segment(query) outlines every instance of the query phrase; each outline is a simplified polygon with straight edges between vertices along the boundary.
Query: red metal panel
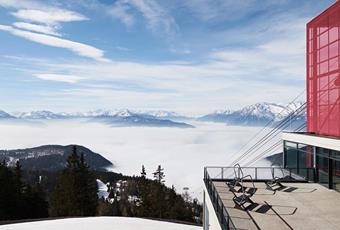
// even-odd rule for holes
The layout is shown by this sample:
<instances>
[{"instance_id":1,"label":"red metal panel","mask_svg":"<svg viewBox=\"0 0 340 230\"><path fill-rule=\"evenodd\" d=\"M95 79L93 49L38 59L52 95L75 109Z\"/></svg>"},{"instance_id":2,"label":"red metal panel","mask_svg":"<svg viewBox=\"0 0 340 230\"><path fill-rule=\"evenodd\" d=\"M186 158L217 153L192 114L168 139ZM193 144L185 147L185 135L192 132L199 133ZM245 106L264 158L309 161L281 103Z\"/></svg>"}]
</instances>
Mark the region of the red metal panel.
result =
<instances>
[{"instance_id":1,"label":"red metal panel","mask_svg":"<svg viewBox=\"0 0 340 230\"><path fill-rule=\"evenodd\" d=\"M308 132L312 132L321 135L340 137L340 56L340 0L314 19L307 25L307 128Z\"/></svg>"}]
</instances>

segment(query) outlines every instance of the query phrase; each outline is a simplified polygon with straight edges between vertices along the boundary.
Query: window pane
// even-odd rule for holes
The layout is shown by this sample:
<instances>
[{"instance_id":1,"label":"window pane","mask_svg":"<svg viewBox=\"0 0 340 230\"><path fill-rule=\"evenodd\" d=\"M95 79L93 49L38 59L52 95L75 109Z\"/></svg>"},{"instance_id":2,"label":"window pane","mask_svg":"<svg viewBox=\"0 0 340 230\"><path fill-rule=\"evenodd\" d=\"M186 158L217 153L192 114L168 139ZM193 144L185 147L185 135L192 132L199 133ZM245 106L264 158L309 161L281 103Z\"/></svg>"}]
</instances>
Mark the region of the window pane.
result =
<instances>
[{"instance_id":1,"label":"window pane","mask_svg":"<svg viewBox=\"0 0 340 230\"><path fill-rule=\"evenodd\" d=\"M332 58L338 56L339 52L338 42L334 42L336 43L332 43L329 47L329 57Z\"/></svg>"},{"instance_id":2,"label":"window pane","mask_svg":"<svg viewBox=\"0 0 340 230\"><path fill-rule=\"evenodd\" d=\"M322 47L328 44L329 43L328 38L328 32L326 32L320 35L320 47Z\"/></svg>"},{"instance_id":3,"label":"window pane","mask_svg":"<svg viewBox=\"0 0 340 230\"><path fill-rule=\"evenodd\" d=\"M329 61L329 71L333 71L338 69L339 67L339 61L338 57L334 58Z\"/></svg>"},{"instance_id":4,"label":"window pane","mask_svg":"<svg viewBox=\"0 0 340 230\"><path fill-rule=\"evenodd\" d=\"M338 40L339 36L338 38L338 27L334 27L330 29L329 34L329 41L330 43L334 41Z\"/></svg>"},{"instance_id":5,"label":"window pane","mask_svg":"<svg viewBox=\"0 0 340 230\"><path fill-rule=\"evenodd\" d=\"M325 47L320 50L320 62L322 62L328 59L328 46Z\"/></svg>"}]
</instances>

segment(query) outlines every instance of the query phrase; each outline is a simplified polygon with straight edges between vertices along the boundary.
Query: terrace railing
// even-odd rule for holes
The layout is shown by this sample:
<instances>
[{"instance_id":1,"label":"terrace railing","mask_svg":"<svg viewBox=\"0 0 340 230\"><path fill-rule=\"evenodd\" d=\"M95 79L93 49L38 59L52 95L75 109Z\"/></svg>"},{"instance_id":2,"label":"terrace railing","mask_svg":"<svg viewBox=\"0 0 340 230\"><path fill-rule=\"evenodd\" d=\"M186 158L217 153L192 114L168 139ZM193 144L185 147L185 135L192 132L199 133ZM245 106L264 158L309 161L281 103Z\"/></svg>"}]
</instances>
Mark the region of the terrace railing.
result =
<instances>
[{"instance_id":1,"label":"terrace railing","mask_svg":"<svg viewBox=\"0 0 340 230\"><path fill-rule=\"evenodd\" d=\"M276 177L281 178L285 178L285 182L310 182L308 181L316 182L316 172L315 168L293 168L271 167L241 167L242 171L244 175L250 175L255 182L263 182L271 180ZM222 167L215 166L211 167L204 167L204 174L205 178L208 175L211 180L218 181L229 181L235 179L235 167Z\"/></svg>"},{"instance_id":2,"label":"terrace railing","mask_svg":"<svg viewBox=\"0 0 340 230\"><path fill-rule=\"evenodd\" d=\"M210 177L207 171L205 169L204 174L204 181L208 194L213 205L219 222L222 229L223 230L232 230L236 229L236 228L227 210L222 201L220 196L217 191L212 179Z\"/></svg>"},{"instance_id":3,"label":"terrace railing","mask_svg":"<svg viewBox=\"0 0 340 230\"><path fill-rule=\"evenodd\" d=\"M235 179L235 176L238 176L239 171L235 171L235 167L204 167L204 182L211 201L214 207L216 215L219 221L222 230L232 230L236 229L236 228L226 208L223 203L221 198L213 182L216 181L223 181L227 182ZM280 182L302 182L316 181L316 172L314 168L292 168L270 167L242 167L241 169L244 175L250 175L254 182L264 182L269 181L276 177L285 179Z\"/></svg>"}]
</instances>

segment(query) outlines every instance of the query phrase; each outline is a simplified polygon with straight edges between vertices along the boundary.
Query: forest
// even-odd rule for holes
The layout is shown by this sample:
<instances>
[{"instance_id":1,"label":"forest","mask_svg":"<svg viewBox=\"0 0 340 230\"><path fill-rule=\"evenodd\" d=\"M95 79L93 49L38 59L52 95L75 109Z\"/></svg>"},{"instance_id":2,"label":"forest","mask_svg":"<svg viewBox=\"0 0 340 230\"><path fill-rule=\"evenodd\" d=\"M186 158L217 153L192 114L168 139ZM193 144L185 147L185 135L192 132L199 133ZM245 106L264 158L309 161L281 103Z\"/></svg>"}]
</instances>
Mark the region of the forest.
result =
<instances>
[{"instance_id":1,"label":"forest","mask_svg":"<svg viewBox=\"0 0 340 230\"><path fill-rule=\"evenodd\" d=\"M187 191L182 194L178 194L173 186L168 188L165 184L165 173L160 164L151 175L153 179L147 178L146 170L144 166L141 167L141 172L139 176L127 176L112 172L107 172L92 170L87 164L83 154L74 145L68 158L66 166L62 171L23 170L19 160L14 167L7 166L4 160L0 165L0 221L49 218L93 216L118 216L152 218L177 221L181 221L190 223L201 224L202 205L196 199L192 199ZM97 179L103 182L107 185L107 196L99 197Z\"/></svg>"}]
</instances>

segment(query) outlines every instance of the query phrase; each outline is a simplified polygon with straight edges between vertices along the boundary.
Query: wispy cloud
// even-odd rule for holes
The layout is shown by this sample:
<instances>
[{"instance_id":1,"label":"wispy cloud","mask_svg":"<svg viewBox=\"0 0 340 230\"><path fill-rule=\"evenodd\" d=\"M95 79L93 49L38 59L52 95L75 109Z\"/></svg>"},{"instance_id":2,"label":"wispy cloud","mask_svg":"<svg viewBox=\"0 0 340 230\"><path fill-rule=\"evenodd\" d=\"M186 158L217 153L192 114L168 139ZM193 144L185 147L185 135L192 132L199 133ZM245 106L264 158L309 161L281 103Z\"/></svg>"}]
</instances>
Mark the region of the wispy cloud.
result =
<instances>
[{"instance_id":1,"label":"wispy cloud","mask_svg":"<svg viewBox=\"0 0 340 230\"><path fill-rule=\"evenodd\" d=\"M68 22L81 21L88 20L88 18L78 13L72 11L56 8L53 8L49 9L40 10L36 9L21 9L15 12L10 13L17 18L21 19L25 21L36 22L46 24L57 24L61 22Z\"/></svg>"},{"instance_id":2,"label":"wispy cloud","mask_svg":"<svg viewBox=\"0 0 340 230\"><path fill-rule=\"evenodd\" d=\"M112 16L121 20L125 25L129 26L133 25L134 21L135 21L134 16L132 9L134 9L138 12L142 14L146 21L148 27L151 31L156 32L162 31L169 35L170 34L174 33L178 30L178 26L176 23L174 18L159 4L154 0L118 0L110 9L109 11Z\"/></svg>"},{"instance_id":3,"label":"wispy cloud","mask_svg":"<svg viewBox=\"0 0 340 230\"><path fill-rule=\"evenodd\" d=\"M76 83L83 79L82 77L72 75L56 74L34 74L36 75L33 75L39 79L49 81L56 81L70 83Z\"/></svg>"},{"instance_id":4,"label":"wispy cloud","mask_svg":"<svg viewBox=\"0 0 340 230\"><path fill-rule=\"evenodd\" d=\"M0 6L16 11L10 12L13 16L24 21L25 22L13 22L14 27L7 25L0 25L0 30L8 32L16 36L21 37L34 42L49 46L67 49L78 55L94 59L98 61L108 61L108 59L104 58L104 51L89 45L74 41L57 37L55 36L63 36L57 31L61 29L61 23L89 20L87 17L77 12L62 8L45 4L44 2L27 0L23 1L15 0L0 0Z\"/></svg>"},{"instance_id":5,"label":"wispy cloud","mask_svg":"<svg viewBox=\"0 0 340 230\"><path fill-rule=\"evenodd\" d=\"M49 46L68 49L77 54L81 56L90 58L94 59L98 61L108 61L108 59L104 58L104 51L96 48L92 46L85 44L64 39L48 35L35 33L27 31L16 29L10 26L4 25L0 25L0 30L8 32L16 36L24 38L28 40Z\"/></svg>"},{"instance_id":6,"label":"wispy cloud","mask_svg":"<svg viewBox=\"0 0 340 230\"><path fill-rule=\"evenodd\" d=\"M116 46L115 48L120 51L126 51L124 52L132 51L132 49L126 47L120 46Z\"/></svg>"},{"instance_id":7,"label":"wispy cloud","mask_svg":"<svg viewBox=\"0 0 340 230\"><path fill-rule=\"evenodd\" d=\"M130 8L130 6L126 4L125 5L122 1L118 1L114 3L114 5L107 10L108 13L112 18L121 20L121 22L125 24L128 28L132 26L135 22L134 16L130 13L128 11Z\"/></svg>"},{"instance_id":8,"label":"wispy cloud","mask_svg":"<svg viewBox=\"0 0 340 230\"><path fill-rule=\"evenodd\" d=\"M259 1L255 0L242 0L238 1L232 0L185 0L187 1L176 0L175 2L180 5L184 7L190 11L194 17L202 21L216 21L223 20L232 21L241 19L248 16L256 13L261 12L273 6L280 7L284 4L289 2L291 0L278 0L274 1L270 0L263 0Z\"/></svg>"},{"instance_id":9,"label":"wispy cloud","mask_svg":"<svg viewBox=\"0 0 340 230\"><path fill-rule=\"evenodd\" d=\"M23 22L16 22L12 24L19 29L29 30L30 31L37 32L45 34L57 36L61 36L61 34L57 32L57 26L48 26L35 24Z\"/></svg>"}]
</instances>

